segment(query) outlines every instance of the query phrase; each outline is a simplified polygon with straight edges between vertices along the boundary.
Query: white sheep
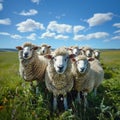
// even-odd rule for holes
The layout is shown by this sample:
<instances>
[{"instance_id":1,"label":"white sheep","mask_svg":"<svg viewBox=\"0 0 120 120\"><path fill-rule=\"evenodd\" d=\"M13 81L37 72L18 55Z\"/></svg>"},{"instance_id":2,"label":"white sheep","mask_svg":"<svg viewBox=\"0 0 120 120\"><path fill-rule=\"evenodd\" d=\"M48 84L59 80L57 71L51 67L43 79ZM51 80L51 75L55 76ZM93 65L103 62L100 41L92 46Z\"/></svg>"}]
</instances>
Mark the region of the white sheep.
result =
<instances>
[{"instance_id":1,"label":"white sheep","mask_svg":"<svg viewBox=\"0 0 120 120\"><path fill-rule=\"evenodd\" d=\"M47 59L46 59L42 56L38 55L36 51L39 48L31 43L24 43L23 46L17 46L16 48L18 49L19 53L19 64L20 62L19 68L20 76L26 81L31 82L31 86L32 85L32 81L36 80L37 82L37 86L41 80L42 81L43 81L45 73L45 71L47 64ZM38 93L38 87L36 87L36 93Z\"/></svg>"},{"instance_id":2,"label":"white sheep","mask_svg":"<svg viewBox=\"0 0 120 120\"><path fill-rule=\"evenodd\" d=\"M77 99L79 103L80 101L80 91L84 92L83 93L84 99L84 108L86 108L87 102L87 97L86 99L87 94L93 90L94 88L95 90L95 92L96 92L96 90L102 81L104 77L104 72L102 67L101 66L99 61L95 59L91 58L89 59L85 56L82 55L81 57L80 55L78 56L74 59L74 61L72 65L72 70L74 77L75 82L74 85L75 90L79 91L78 92ZM95 93L95 95L97 94Z\"/></svg>"},{"instance_id":3,"label":"white sheep","mask_svg":"<svg viewBox=\"0 0 120 120\"><path fill-rule=\"evenodd\" d=\"M68 48L66 49L69 50L69 53L74 54L76 56L82 54L81 52L81 48L80 50L78 46L71 46Z\"/></svg>"},{"instance_id":4,"label":"white sheep","mask_svg":"<svg viewBox=\"0 0 120 120\"><path fill-rule=\"evenodd\" d=\"M95 58L99 60L100 58L100 51L98 50L94 50L93 53L93 58Z\"/></svg>"},{"instance_id":5,"label":"white sheep","mask_svg":"<svg viewBox=\"0 0 120 120\"><path fill-rule=\"evenodd\" d=\"M52 53L51 52L51 46L46 44L41 44L43 45L39 46L38 52L36 52L40 55L44 55Z\"/></svg>"},{"instance_id":6,"label":"white sheep","mask_svg":"<svg viewBox=\"0 0 120 120\"><path fill-rule=\"evenodd\" d=\"M89 58L93 56L93 51L95 51L91 48L87 46L85 46L81 48L82 50L82 54L87 56Z\"/></svg>"},{"instance_id":7,"label":"white sheep","mask_svg":"<svg viewBox=\"0 0 120 120\"><path fill-rule=\"evenodd\" d=\"M45 83L48 90L53 93L54 98L53 101L53 107L54 111L56 110L57 106L57 98L59 95L63 95L64 99L63 97L64 106L65 110L68 109L66 94L67 96L67 92L71 91L71 90L73 87L73 78L71 72L72 64L70 58L73 58L73 54L69 55L67 51L64 47L60 47L62 48L58 48L50 55L46 55L45 57L49 59L48 65L46 69L45 79Z\"/></svg>"}]
</instances>

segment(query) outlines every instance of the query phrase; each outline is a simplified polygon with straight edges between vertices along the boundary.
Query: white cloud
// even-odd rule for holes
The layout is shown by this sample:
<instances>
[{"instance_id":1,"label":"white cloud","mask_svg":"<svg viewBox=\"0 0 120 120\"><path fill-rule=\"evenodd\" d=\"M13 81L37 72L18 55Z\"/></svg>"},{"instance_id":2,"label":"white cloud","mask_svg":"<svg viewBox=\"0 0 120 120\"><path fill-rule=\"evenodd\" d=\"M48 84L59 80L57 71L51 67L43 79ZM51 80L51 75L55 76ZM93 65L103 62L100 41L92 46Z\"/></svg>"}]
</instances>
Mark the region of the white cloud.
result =
<instances>
[{"instance_id":1,"label":"white cloud","mask_svg":"<svg viewBox=\"0 0 120 120\"><path fill-rule=\"evenodd\" d=\"M52 32L46 31L48 32L43 33L41 36L41 38L54 38L56 34Z\"/></svg>"},{"instance_id":2,"label":"white cloud","mask_svg":"<svg viewBox=\"0 0 120 120\"><path fill-rule=\"evenodd\" d=\"M105 32L95 32L97 33L93 33L86 35L75 35L73 39L76 40L84 40L97 39L105 38L109 36L109 34Z\"/></svg>"},{"instance_id":3,"label":"white cloud","mask_svg":"<svg viewBox=\"0 0 120 120\"><path fill-rule=\"evenodd\" d=\"M93 15L93 17L88 19L87 22L89 25L91 27L103 24L103 23L111 20L113 16L113 13L109 13L111 12L107 13L97 13Z\"/></svg>"},{"instance_id":4,"label":"white cloud","mask_svg":"<svg viewBox=\"0 0 120 120\"><path fill-rule=\"evenodd\" d=\"M21 32L30 32L35 30L38 29L42 30L45 29L43 25L44 24L42 24L31 19L27 19L27 20L17 24L16 26L18 27L17 30Z\"/></svg>"},{"instance_id":5,"label":"white cloud","mask_svg":"<svg viewBox=\"0 0 120 120\"><path fill-rule=\"evenodd\" d=\"M3 9L3 5L4 4L0 3L0 11L4 10Z\"/></svg>"},{"instance_id":6,"label":"white cloud","mask_svg":"<svg viewBox=\"0 0 120 120\"><path fill-rule=\"evenodd\" d=\"M113 39L111 40L120 40L120 36L115 36L111 38Z\"/></svg>"},{"instance_id":7,"label":"white cloud","mask_svg":"<svg viewBox=\"0 0 120 120\"><path fill-rule=\"evenodd\" d=\"M11 20L8 18L4 19L0 19L0 24L5 25L10 25L11 24Z\"/></svg>"},{"instance_id":8,"label":"white cloud","mask_svg":"<svg viewBox=\"0 0 120 120\"><path fill-rule=\"evenodd\" d=\"M40 0L30 0L34 3L39 4Z\"/></svg>"},{"instance_id":9,"label":"white cloud","mask_svg":"<svg viewBox=\"0 0 120 120\"><path fill-rule=\"evenodd\" d=\"M102 42L110 42L112 40L110 39L106 39Z\"/></svg>"},{"instance_id":10,"label":"white cloud","mask_svg":"<svg viewBox=\"0 0 120 120\"><path fill-rule=\"evenodd\" d=\"M36 40L37 35L34 33L31 34L25 38L32 40Z\"/></svg>"},{"instance_id":11,"label":"white cloud","mask_svg":"<svg viewBox=\"0 0 120 120\"><path fill-rule=\"evenodd\" d=\"M62 35L58 35L54 37L56 38L54 39L68 39L70 37L68 36Z\"/></svg>"},{"instance_id":12,"label":"white cloud","mask_svg":"<svg viewBox=\"0 0 120 120\"><path fill-rule=\"evenodd\" d=\"M0 35L8 36L14 39L22 39L23 37L17 34L11 34L7 32L0 32Z\"/></svg>"},{"instance_id":13,"label":"white cloud","mask_svg":"<svg viewBox=\"0 0 120 120\"><path fill-rule=\"evenodd\" d=\"M34 15L38 13L38 11L34 9L30 9L28 12L24 11L23 11L19 14L25 16L30 16Z\"/></svg>"},{"instance_id":14,"label":"white cloud","mask_svg":"<svg viewBox=\"0 0 120 120\"><path fill-rule=\"evenodd\" d=\"M59 24L55 21L51 21L47 27L47 30L53 31L59 33L70 33L72 30L72 26L67 24Z\"/></svg>"},{"instance_id":15,"label":"white cloud","mask_svg":"<svg viewBox=\"0 0 120 120\"><path fill-rule=\"evenodd\" d=\"M75 35L73 39L76 40L85 40L86 38L86 36L84 35Z\"/></svg>"},{"instance_id":16,"label":"white cloud","mask_svg":"<svg viewBox=\"0 0 120 120\"><path fill-rule=\"evenodd\" d=\"M75 34L79 32L81 30L85 29L85 27L83 26L77 25L79 26L74 26L73 30Z\"/></svg>"},{"instance_id":17,"label":"white cloud","mask_svg":"<svg viewBox=\"0 0 120 120\"><path fill-rule=\"evenodd\" d=\"M116 23L112 25L115 27L120 28L120 23Z\"/></svg>"},{"instance_id":18,"label":"white cloud","mask_svg":"<svg viewBox=\"0 0 120 120\"><path fill-rule=\"evenodd\" d=\"M120 30L118 30L113 33L118 33L119 35L120 31Z\"/></svg>"},{"instance_id":19,"label":"white cloud","mask_svg":"<svg viewBox=\"0 0 120 120\"><path fill-rule=\"evenodd\" d=\"M15 34L10 36L10 37L14 39L22 39L22 36Z\"/></svg>"},{"instance_id":20,"label":"white cloud","mask_svg":"<svg viewBox=\"0 0 120 120\"><path fill-rule=\"evenodd\" d=\"M0 36L1 35L9 36L10 34L6 32L0 32Z\"/></svg>"}]
</instances>

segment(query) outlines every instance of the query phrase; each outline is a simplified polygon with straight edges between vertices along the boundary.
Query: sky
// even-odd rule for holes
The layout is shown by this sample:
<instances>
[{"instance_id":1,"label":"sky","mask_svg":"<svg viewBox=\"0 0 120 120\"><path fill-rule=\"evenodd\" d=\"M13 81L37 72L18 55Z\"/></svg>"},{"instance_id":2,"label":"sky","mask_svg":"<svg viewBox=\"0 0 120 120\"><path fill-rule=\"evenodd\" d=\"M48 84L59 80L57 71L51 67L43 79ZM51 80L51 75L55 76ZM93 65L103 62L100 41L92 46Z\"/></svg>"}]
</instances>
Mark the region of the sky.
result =
<instances>
[{"instance_id":1,"label":"sky","mask_svg":"<svg viewBox=\"0 0 120 120\"><path fill-rule=\"evenodd\" d=\"M93 48L106 49L113 48L117 49L120 48L120 0L0 0L0 48L14 48L22 45L26 42L30 42L37 45L40 45L44 43L48 44L52 46L52 48L57 48L63 46L70 47L68 46L76 45L80 47L83 46L89 46Z\"/></svg>"}]
</instances>

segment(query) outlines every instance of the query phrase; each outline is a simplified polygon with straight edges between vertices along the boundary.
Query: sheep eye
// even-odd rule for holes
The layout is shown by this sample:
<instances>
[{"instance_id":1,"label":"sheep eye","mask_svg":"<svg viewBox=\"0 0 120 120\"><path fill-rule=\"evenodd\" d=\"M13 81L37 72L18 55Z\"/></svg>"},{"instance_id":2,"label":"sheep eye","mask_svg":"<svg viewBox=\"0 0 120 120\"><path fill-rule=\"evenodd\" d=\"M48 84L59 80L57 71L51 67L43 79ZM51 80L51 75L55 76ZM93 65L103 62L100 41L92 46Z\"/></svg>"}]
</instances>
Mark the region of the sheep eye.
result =
<instances>
[{"instance_id":1,"label":"sheep eye","mask_svg":"<svg viewBox=\"0 0 120 120\"><path fill-rule=\"evenodd\" d=\"M65 63L67 61L66 57L65 59Z\"/></svg>"},{"instance_id":2,"label":"sheep eye","mask_svg":"<svg viewBox=\"0 0 120 120\"><path fill-rule=\"evenodd\" d=\"M65 63L68 59L68 58L67 56L65 59Z\"/></svg>"},{"instance_id":3,"label":"sheep eye","mask_svg":"<svg viewBox=\"0 0 120 120\"><path fill-rule=\"evenodd\" d=\"M56 58L54 58L54 61L56 61Z\"/></svg>"}]
</instances>

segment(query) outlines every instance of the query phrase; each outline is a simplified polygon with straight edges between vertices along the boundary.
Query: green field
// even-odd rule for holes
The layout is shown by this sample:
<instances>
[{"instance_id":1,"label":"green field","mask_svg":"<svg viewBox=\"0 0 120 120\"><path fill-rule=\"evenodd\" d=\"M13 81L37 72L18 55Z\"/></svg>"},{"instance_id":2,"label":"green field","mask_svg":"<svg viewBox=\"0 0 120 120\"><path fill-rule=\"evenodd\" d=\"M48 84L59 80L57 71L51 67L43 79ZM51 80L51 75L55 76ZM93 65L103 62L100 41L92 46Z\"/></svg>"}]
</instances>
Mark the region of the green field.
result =
<instances>
[{"instance_id":1,"label":"green field","mask_svg":"<svg viewBox=\"0 0 120 120\"><path fill-rule=\"evenodd\" d=\"M101 61L105 72L105 76L104 80L98 89L98 93L96 97L94 97L92 93L88 95L88 99L89 105L85 113L84 110L83 112L82 105L78 106L76 102L72 102L72 106L68 111L51 114L50 105L50 94L46 95L43 90L45 88L41 87L40 90L40 95L36 96L34 92L30 89L29 84L20 78L18 70L19 68L19 64L17 52L0 52L0 120L98 120L120 120L120 50L106 50L101 53Z\"/></svg>"}]
</instances>

